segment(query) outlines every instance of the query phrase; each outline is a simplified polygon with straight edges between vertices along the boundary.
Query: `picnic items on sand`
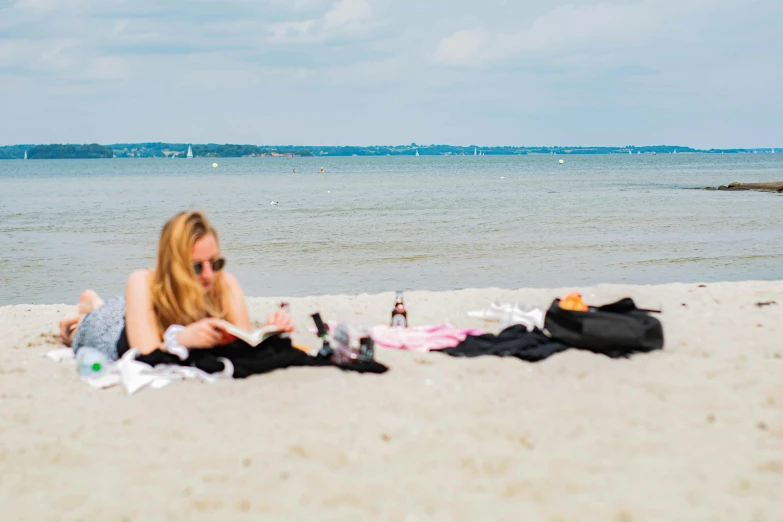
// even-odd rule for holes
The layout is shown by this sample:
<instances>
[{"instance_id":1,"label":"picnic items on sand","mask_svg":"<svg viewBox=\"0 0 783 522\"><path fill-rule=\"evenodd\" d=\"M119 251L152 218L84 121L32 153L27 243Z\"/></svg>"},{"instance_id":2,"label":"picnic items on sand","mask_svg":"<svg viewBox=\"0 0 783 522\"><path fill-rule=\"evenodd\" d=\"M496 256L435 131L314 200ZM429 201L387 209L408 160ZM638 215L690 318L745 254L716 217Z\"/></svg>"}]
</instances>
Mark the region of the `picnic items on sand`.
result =
<instances>
[{"instance_id":1,"label":"picnic items on sand","mask_svg":"<svg viewBox=\"0 0 783 522\"><path fill-rule=\"evenodd\" d=\"M496 335L469 336L457 346L441 351L449 355L461 357L473 357L482 355L512 356L531 362L539 361L570 348L584 349L613 358L628 357L632 354L662 349L664 343L662 325L658 319L650 315L654 310L638 309L630 297L599 307L588 307L577 292L567 295L568 300L555 299L545 316L544 329L534 328L530 331L522 324L513 325ZM560 306L564 301L567 308Z\"/></svg>"},{"instance_id":2,"label":"picnic items on sand","mask_svg":"<svg viewBox=\"0 0 783 522\"><path fill-rule=\"evenodd\" d=\"M358 330L343 324L338 324L332 329L324 323L319 313L311 315L316 326L318 335L322 340L322 346L314 355L316 359L327 360L341 368L362 372L383 373L389 369L374 360L374 342L367 332Z\"/></svg>"},{"instance_id":3,"label":"picnic items on sand","mask_svg":"<svg viewBox=\"0 0 783 522\"><path fill-rule=\"evenodd\" d=\"M94 387L105 387L122 384L130 394L144 387L158 388L176 380L191 379L214 383L215 376L241 378L294 366L333 366L362 373L384 373L389 369L375 360L375 347L419 352L440 351L453 357L474 357L484 355L509 356L531 362L540 361L570 348L586 350L613 358L628 357L636 353L662 349L664 344L663 329L659 320L651 315L655 310L639 309L630 297L601 306L587 306L578 292L572 292L562 299L555 299L545 313L536 307L494 303L484 310L468 312L468 316L510 325L496 335L476 329L458 328L446 323L432 326L408 327L377 325L371 328L355 327L342 323L324 323L318 313L312 315L322 345L307 353L293 346L290 337L275 335L262 340L251 339L251 345L239 338L230 343L209 349L192 350L183 358L159 349L145 356L127 346L127 338L122 331L117 342L117 351L121 359L114 363L104 351L85 346L75 349L81 375ZM407 318L402 300L402 293L398 291L394 317ZM73 361L74 352L66 349Z\"/></svg>"}]
</instances>

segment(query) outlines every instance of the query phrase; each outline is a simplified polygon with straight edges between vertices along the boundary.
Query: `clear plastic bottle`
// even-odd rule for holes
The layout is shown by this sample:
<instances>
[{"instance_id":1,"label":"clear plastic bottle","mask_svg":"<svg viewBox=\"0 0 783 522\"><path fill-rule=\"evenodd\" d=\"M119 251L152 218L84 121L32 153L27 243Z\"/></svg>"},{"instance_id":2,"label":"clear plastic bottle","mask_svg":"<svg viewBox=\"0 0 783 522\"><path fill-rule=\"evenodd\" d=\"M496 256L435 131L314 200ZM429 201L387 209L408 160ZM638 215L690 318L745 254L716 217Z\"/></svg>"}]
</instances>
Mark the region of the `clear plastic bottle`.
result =
<instances>
[{"instance_id":1,"label":"clear plastic bottle","mask_svg":"<svg viewBox=\"0 0 783 522\"><path fill-rule=\"evenodd\" d=\"M84 347L79 349L76 355L77 366L77 370L81 378L98 376L104 373L111 362L109 358L102 352L96 349L88 347Z\"/></svg>"},{"instance_id":2,"label":"clear plastic bottle","mask_svg":"<svg viewBox=\"0 0 783 522\"><path fill-rule=\"evenodd\" d=\"M332 362L339 365L343 365L351 363L372 361L374 358L374 344L366 328L362 327L353 328L341 323L337 325L332 336L334 343L333 349Z\"/></svg>"},{"instance_id":3,"label":"clear plastic bottle","mask_svg":"<svg viewBox=\"0 0 783 522\"><path fill-rule=\"evenodd\" d=\"M283 312L284 311L290 315L290 306L289 302L283 300L280 304L280 308ZM290 334L288 333L279 334L281 338L290 338Z\"/></svg>"}]
</instances>

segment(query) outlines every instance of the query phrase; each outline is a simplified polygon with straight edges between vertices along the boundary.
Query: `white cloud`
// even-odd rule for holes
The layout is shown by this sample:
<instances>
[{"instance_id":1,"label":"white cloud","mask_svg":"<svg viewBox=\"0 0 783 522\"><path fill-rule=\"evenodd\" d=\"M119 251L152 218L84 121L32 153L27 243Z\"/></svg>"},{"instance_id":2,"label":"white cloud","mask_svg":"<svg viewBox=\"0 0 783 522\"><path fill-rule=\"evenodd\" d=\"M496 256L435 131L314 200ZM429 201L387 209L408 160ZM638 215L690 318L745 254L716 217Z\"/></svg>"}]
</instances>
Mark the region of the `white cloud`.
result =
<instances>
[{"instance_id":1,"label":"white cloud","mask_svg":"<svg viewBox=\"0 0 783 522\"><path fill-rule=\"evenodd\" d=\"M336 36L344 37L353 34L360 34L369 28L367 23L371 16L371 8L368 0L338 0L322 17L300 21L291 21L272 24L270 28L270 42L282 44L290 43L305 44L319 43Z\"/></svg>"},{"instance_id":2,"label":"white cloud","mask_svg":"<svg viewBox=\"0 0 783 522\"><path fill-rule=\"evenodd\" d=\"M269 28L272 34L272 40L279 43L300 41L307 38L312 28L316 25L317 21L313 19L302 21L282 22L274 24Z\"/></svg>"},{"instance_id":3,"label":"white cloud","mask_svg":"<svg viewBox=\"0 0 783 522\"><path fill-rule=\"evenodd\" d=\"M22 10L45 11L49 11L57 7L62 4L56 0L20 0L15 2L13 7Z\"/></svg>"},{"instance_id":4,"label":"white cloud","mask_svg":"<svg viewBox=\"0 0 783 522\"><path fill-rule=\"evenodd\" d=\"M125 59L120 57L95 57L88 61L84 70L85 77L97 80L121 80L127 78L129 73L127 63Z\"/></svg>"},{"instance_id":5,"label":"white cloud","mask_svg":"<svg viewBox=\"0 0 783 522\"><path fill-rule=\"evenodd\" d=\"M51 39L44 41L31 41L19 40L0 42L0 68L25 69L38 73L42 72L55 73L69 70L77 65L77 57L71 51L78 46L78 42L72 39Z\"/></svg>"},{"instance_id":6,"label":"white cloud","mask_svg":"<svg viewBox=\"0 0 783 522\"><path fill-rule=\"evenodd\" d=\"M104 6L121 3L125 0L106 0L104 1L96 0L19 0L13 4L13 8L23 13L28 12L38 15L56 12L74 12L83 11L91 8L95 6Z\"/></svg>"},{"instance_id":7,"label":"white cloud","mask_svg":"<svg viewBox=\"0 0 783 522\"><path fill-rule=\"evenodd\" d=\"M323 16L323 26L325 30L339 29L370 18L371 12L370 6L366 0L340 0Z\"/></svg>"},{"instance_id":8,"label":"white cloud","mask_svg":"<svg viewBox=\"0 0 783 522\"><path fill-rule=\"evenodd\" d=\"M493 44L497 46L499 42L493 42L493 35L483 28L466 29L459 30L449 36L444 38L440 41L434 54L434 62L446 65L469 65L479 60L487 59L486 53L492 50L490 48Z\"/></svg>"},{"instance_id":9,"label":"white cloud","mask_svg":"<svg viewBox=\"0 0 783 522\"><path fill-rule=\"evenodd\" d=\"M722 143L732 145L781 135L783 108L776 93L783 89L783 77L776 63L783 3L776 0L486 0L479 5L469 0L91 0L0 0L0 91L17 106L37 107L38 113L6 108L0 142L184 139L196 128L204 140L256 142L262 134L271 142L346 142L475 141L513 143L568 142L637 143L679 139L672 129L704 134L693 145ZM309 125L302 125L298 115L318 115ZM723 126L703 123L705 114ZM127 103L143 97L144 103Z\"/></svg>"},{"instance_id":10,"label":"white cloud","mask_svg":"<svg viewBox=\"0 0 783 522\"><path fill-rule=\"evenodd\" d=\"M460 30L440 40L433 54L433 61L438 64L452 66L469 66L502 60L526 54L555 52L584 45L588 46L604 44L618 45L639 40L658 29L667 22L698 9L713 7L727 0L682 0L675 2L668 0L644 0L627 4L603 3L583 6L563 5L555 8L536 19L526 28L511 32L495 32L481 27Z\"/></svg>"},{"instance_id":11,"label":"white cloud","mask_svg":"<svg viewBox=\"0 0 783 522\"><path fill-rule=\"evenodd\" d=\"M105 57L79 52L79 42L73 39L51 39L40 41L24 41L0 42L0 69L25 71L34 78L42 78L49 82L54 78L83 81L100 81L124 79L128 74L128 67L125 59L121 57Z\"/></svg>"}]
</instances>

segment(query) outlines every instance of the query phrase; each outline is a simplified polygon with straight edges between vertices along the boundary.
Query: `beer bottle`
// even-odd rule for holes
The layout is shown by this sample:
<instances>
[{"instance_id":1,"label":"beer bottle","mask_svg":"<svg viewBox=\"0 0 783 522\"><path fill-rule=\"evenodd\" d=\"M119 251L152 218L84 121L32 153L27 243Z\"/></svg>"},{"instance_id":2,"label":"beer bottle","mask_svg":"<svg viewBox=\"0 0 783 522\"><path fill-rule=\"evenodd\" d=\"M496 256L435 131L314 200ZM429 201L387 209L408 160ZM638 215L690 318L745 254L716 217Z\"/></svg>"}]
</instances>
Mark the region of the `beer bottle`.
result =
<instances>
[{"instance_id":1,"label":"beer bottle","mask_svg":"<svg viewBox=\"0 0 783 522\"><path fill-rule=\"evenodd\" d=\"M396 300L394 308L391 315L391 327L408 327L407 318L407 312L405 309L403 301L403 292L399 290L396 294Z\"/></svg>"}]
</instances>

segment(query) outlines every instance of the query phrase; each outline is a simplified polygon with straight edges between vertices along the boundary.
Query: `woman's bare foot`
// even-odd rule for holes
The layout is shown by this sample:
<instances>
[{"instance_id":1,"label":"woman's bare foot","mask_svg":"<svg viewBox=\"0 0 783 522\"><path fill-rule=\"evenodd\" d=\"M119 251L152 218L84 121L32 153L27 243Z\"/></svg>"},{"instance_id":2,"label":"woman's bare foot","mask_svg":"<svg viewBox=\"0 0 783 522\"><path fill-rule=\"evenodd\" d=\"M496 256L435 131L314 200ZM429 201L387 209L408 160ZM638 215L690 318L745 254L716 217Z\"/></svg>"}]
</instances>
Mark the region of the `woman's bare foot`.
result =
<instances>
[{"instance_id":1,"label":"woman's bare foot","mask_svg":"<svg viewBox=\"0 0 783 522\"><path fill-rule=\"evenodd\" d=\"M77 306L77 312L69 314L62 318L59 323L60 329L60 337L63 343L67 346L71 346L77 330L85 316L90 312L101 307L104 303L97 293L92 290L86 290L81 294L79 302Z\"/></svg>"},{"instance_id":2,"label":"woman's bare foot","mask_svg":"<svg viewBox=\"0 0 783 522\"><path fill-rule=\"evenodd\" d=\"M92 311L103 306L104 302L95 291L88 289L81 294L78 306L79 314L83 316Z\"/></svg>"}]
</instances>

